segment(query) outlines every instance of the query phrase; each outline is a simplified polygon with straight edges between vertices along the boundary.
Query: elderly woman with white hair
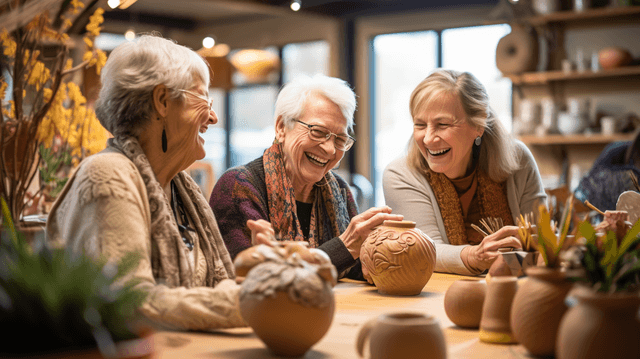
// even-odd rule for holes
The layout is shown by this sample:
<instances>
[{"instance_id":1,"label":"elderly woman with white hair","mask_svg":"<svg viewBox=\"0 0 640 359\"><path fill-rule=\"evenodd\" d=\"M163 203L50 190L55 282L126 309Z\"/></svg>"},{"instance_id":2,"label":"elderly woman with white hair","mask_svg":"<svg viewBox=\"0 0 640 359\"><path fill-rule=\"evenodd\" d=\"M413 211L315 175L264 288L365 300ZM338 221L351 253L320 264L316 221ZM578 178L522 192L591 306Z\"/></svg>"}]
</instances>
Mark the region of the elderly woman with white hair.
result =
<instances>
[{"instance_id":1,"label":"elderly woman with white hair","mask_svg":"<svg viewBox=\"0 0 640 359\"><path fill-rule=\"evenodd\" d=\"M327 253L342 277L352 268L349 277L362 278L361 267L358 261L361 244L375 226L381 225L384 220L401 220L403 216L392 214L389 207L371 208L360 215L348 184L338 175L331 171L340 161L355 141L348 133L352 128L356 103L355 94L344 80L320 75L312 77L299 77L284 86L277 97L275 108L275 140L262 156L242 166L233 168L224 173L217 182L211 195L210 204L215 214L228 249L232 257L253 244L269 242L269 231L279 240L308 241L311 248L317 248Z\"/></svg>"},{"instance_id":2,"label":"elderly woman with white hair","mask_svg":"<svg viewBox=\"0 0 640 359\"><path fill-rule=\"evenodd\" d=\"M50 240L95 257L101 257L117 262L129 252L137 252L141 258L127 278L139 282L136 287L146 292L148 297L139 309L145 316L164 327L189 330L205 330L218 328L246 326L239 313L238 299L239 287L234 280L234 268L206 199L196 184L183 170L205 156L204 141L199 134L218 121L208 97L209 69L205 61L193 51L161 37L146 35L117 47L110 55L101 75L102 86L96 106L96 114L102 125L114 135L105 150L85 159L70 179L54 205L47 221L47 235Z\"/></svg>"},{"instance_id":3,"label":"elderly woman with white hair","mask_svg":"<svg viewBox=\"0 0 640 359\"><path fill-rule=\"evenodd\" d=\"M410 109L413 120L413 137L410 142L408 155L389 163L383 174L383 188L386 202L413 222L435 242L437 254L436 271L463 274L478 274L488 269L498 256L500 248L522 248L515 223L521 214L527 214L537 209L536 204L544 204L546 197L536 163L531 153L523 143L514 139L504 128L489 105L488 95L483 85L470 73L439 69L432 73L415 88L410 99ZM484 237L472 227L487 218L496 218L506 226Z\"/></svg>"}]
</instances>

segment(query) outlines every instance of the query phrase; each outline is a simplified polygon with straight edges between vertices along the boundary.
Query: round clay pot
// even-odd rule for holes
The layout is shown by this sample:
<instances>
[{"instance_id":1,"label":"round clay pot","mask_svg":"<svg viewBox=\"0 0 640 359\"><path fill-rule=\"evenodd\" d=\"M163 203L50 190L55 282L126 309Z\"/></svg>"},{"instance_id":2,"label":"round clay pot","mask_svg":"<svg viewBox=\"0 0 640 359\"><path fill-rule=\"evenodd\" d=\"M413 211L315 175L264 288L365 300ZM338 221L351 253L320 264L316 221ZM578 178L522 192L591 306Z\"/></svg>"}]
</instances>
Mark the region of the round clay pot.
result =
<instances>
[{"instance_id":1,"label":"round clay pot","mask_svg":"<svg viewBox=\"0 0 640 359\"><path fill-rule=\"evenodd\" d=\"M369 338L369 345L370 359L401 359L420 358L445 359L447 355L445 339L437 320L433 316L416 313L393 313L382 315L366 323L359 332L356 345L359 356L363 358L365 343Z\"/></svg>"},{"instance_id":2,"label":"round clay pot","mask_svg":"<svg viewBox=\"0 0 640 359\"><path fill-rule=\"evenodd\" d=\"M483 304L482 317L480 322L479 339L484 342L506 344L517 342L512 334L510 324L510 315L512 303L518 285L516 276L503 276L501 277L493 277L488 284L486 297Z\"/></svg>"},{"instance_id":3,"label":"round clay pot","mask_svg":"<svg viewBox=\"0 0 640 359\"><path fill-rule=\"evenodd\" d=\"M560 359L568 359L623 358L640 358L640 322L638 318L638 312L640 305L640 297L638 293L619 293L611 294L595 292L588 288L580 287L571 294L579 302L567 311L560 323L556 346L556 357Z\"/></svg>"},{"instance_id":4,"label":"round clay pot","mask_svg":"<svg viewBox=\"0 0 640 359\"><path fill-rule=\"evenodd\" d=\"M620 67L628 65L633 61L632 57L628 50L618 47L609 47L603 49L599 51L598 56L598 60L602 69L611 69Z\"/></svg>"},{"instance_id":5,"label":"round clay pot","mask_svg":"<svg viewBox=\"0 0 640 359\"><path fill-rule=\"evenodd\" d=\"M415 222L407 221L384 221L383 225L372 231L362 244L360 255L361 263L368 271L370 276L380 293L396 295L416 295L420 293L429 280L435 267L436 255L435 247L431 240L420 230L415 228Z\"/></svg>"},{"instance_id":6,"label":"round clay pot","mask_svg":"<svg viewBox=\"0 0 640 359\"><path fill-rule=\"evenodd\" d=\"M573 283L567 281L565 274L558 269L543 267L531 267L526 270L527 278L517 291L512 305L510 322L512 331L517 341L521 344L532 354L536 356L550 356L554 355L557 332L561 318L568 309L564 302L566 296L572 287Z\"/></svg>"},{"instance_id":7,"label":"round clay pot","mask_svg":"<svg viewBox=\"0 0 640 359\"><path fill-rule=\"evenodd\" d=\"M537 65L539 54L539 44L534 28L525 28L521 26L512 26L511 32L499 40L496 50L496 67L504 74L517 74L529 71L534 71Z\"/></svg>"},{"instance_id":8,"label":"round clay pot","mask_svg":"<svg viewBox=\"0 0 640 359\"><path fill-rule=\"evenodd\" d=\"M446 293L444 299L444 306L446 314L451 321L458 326L466 328L477 328L479 327L482 314L482 310L486 294L487 285L484 280L474 279L462 279L451 284Z\"/></svg>"}]
</instances>

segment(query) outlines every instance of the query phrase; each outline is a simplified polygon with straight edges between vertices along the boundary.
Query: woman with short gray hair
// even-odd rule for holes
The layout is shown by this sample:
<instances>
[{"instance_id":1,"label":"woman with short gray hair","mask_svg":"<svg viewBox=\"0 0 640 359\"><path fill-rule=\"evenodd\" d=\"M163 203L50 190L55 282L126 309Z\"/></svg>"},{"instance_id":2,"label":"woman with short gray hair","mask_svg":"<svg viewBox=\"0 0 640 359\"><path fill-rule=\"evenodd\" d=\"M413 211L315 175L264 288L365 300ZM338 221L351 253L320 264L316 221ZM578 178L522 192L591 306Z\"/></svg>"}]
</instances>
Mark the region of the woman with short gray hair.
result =
<instances>
[{"instance_id":1,"label":"woman with short gray hair","mask_svg":"<svg viewBox=\"0 0 640 359\"><path fill-rule=\"evenodd\" d=\"M209 69L205 61L193 51L161 37L145 35L119 46L111 53L101 74L102 86L97 104L96 113L102 125L114 135L105 150L84 160L70 179L54 205L47 221L47 235L50 240L95 257L103 257L116 263L128 252L140 253L140 260L128 278L138 281L137 287L149 294L139 310L148 318L165 327L180 329L200 330L244 326L238 307L239 287L234 280L234 269L212 212L197 185L183 170L205 156L204 141L200 134L218 121L208 97Z\"/></svg>"},{"instance_id":2,"label":"woman with short gray hair","mask_svg":"<svg viewBox=\"0 0 640 359\"><path fill-rule=\"evenodd\" d=\"M352 128L356 102L355 95L347 83L340 79L319 75L312 77L299 77L283 87L276 100L275 121L276 137L272 146L265 151L263 156L245 165L230 169L217 181L210 199L210 204L218 220L226 244L232 257L255 243L270 243L271 239L285 240L308 241L311 248L317 248L327 253L341 276L363 279L359 258L361 244L374 227L380 225L385 220L401 220L402 216L392 214L389 207L371 208L360 215L348 184L338 175L331 171L340 161L356 140L348 133Z\"/></svg>"}]
</instances>

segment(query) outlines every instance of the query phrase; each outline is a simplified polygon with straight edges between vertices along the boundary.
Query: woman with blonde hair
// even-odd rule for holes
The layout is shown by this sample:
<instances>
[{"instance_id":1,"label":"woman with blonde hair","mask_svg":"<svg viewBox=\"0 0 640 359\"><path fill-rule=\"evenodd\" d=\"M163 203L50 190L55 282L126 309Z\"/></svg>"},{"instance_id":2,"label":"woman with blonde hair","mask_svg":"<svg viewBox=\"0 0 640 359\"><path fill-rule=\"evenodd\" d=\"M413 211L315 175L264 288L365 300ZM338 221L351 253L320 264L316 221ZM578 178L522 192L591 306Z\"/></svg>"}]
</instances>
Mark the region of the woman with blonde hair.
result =
<instances>
[{"instance_id":1,"label":"woman with blonde hair","mask_svg":"<svg viewBox=\"0 0 640 359\"><path fill-rule=\"evenodd\" d=\"M436 271L463 274L480 274L489 268L497 256L500 248L521 248L521 243L517 236L517 219L520 215L532 212L537 203L543 203L546 197L536 163L526 146L512 137L504 128L489 105L487 91L471 73L440 69L431 74L416 87L411 95L410 106L414 129L407 156L393 161L384 171L383 184L386 203L407 219L411 220L435 242L437 254ZM501 229L485 237L473 229L472 225L480 226L480 220L495 217L505 225Z\"/></svg>"}]
</instances>

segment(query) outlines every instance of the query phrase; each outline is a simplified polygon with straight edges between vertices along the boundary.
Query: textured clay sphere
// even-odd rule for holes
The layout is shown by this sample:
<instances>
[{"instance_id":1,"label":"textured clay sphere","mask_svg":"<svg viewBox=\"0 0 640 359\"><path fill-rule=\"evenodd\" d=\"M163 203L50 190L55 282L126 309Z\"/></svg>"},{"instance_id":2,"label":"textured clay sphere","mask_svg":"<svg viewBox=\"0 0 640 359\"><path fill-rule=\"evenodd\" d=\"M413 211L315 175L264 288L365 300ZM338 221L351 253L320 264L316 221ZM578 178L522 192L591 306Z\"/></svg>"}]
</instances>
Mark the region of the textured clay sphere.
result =
<instances>
[{"instance_id":1,"label":"textured clay sphere","mask_svg":"<svg viewBox=\"0 0 640 359\"><path fill-rule=\"evenodd\" d=\"M362 266L366 268L378 290L381 294L402 295L416 295L420 293L429 280L435 267L436 257L435 247L431 240L420 230L415 228L415 222L407 221L385 221L383 225L372 231L362 245L360 255Z\"/></svg>"}]
</instances>

